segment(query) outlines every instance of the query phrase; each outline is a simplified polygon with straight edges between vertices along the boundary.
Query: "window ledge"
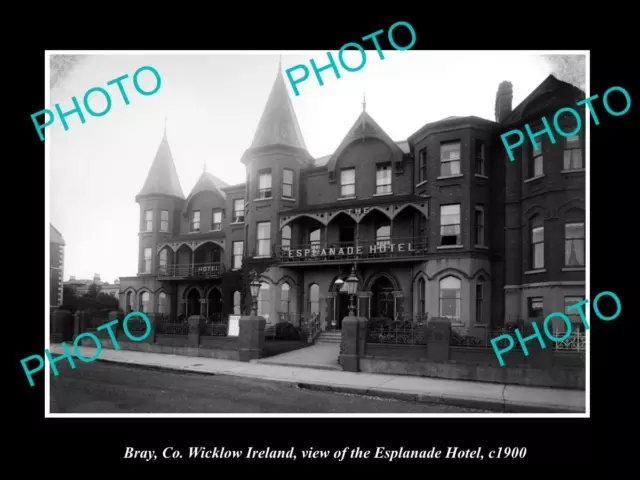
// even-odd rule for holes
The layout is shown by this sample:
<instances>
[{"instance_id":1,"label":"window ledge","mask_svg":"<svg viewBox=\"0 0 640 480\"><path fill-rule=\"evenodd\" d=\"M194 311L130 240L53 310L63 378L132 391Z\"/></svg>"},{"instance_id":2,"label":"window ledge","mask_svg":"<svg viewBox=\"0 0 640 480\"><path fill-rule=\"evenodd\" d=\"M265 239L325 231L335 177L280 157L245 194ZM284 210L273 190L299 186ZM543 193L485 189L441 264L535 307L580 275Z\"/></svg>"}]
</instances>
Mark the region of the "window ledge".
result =
<instances>
[{"instance_id":1,"label":"window ledge","mask_svg":"<svg viewBox=\"0 0 640 480\"><path fill-rule=\"evenodd\" d=\"M271 255L264 255L262 256L254 256L251 258L256 259L263 259L272 258Z\"/></svg>"},{"instance_id":2,"label":"window ledge","mask_svg":"<svg viewBox=\"0 0 640 480\"><path fill-rule=\"evenodd\" d=\"M267 197L265 198L260 198L252 200L255 202L260 202L269 201L273 200L273 197Z\"/></svg>"},{"instance_id":3,"label":"window ledge","mask_svg":"<svg viewBox=\"0 0 640 480\"><path fill-rule=\"evenodd\" d=\"M539 269L529 270L524 272L524 275L531 275L535 274L546 273L547 271L546 267L541 269Z\"/></svg>"},{"instance_id":4,"label":"window ledge","mask_svg":"<svg viewBox=\"0 0 640 480\"><path fill-rule=\"evenodd\" d=\"M244 221L240 221L236 222L230 222L230 225L241 225L245 223Z\"/></svg>"},{"instance_id":5,"label":"window ledge","mask_svg":"<svg viewBox=\"0 0 640 480\"><path fill-rule=\"evenodd\" d=\"M456 249L464 248L464 245L447 245L445 246L437 246L438 251L439 250Z\"/></svg>"},{"instance_id":6,"label":"window ledge","mask_svg":"<svg viewBox=\"0 0 640 480\"><path fill-rule=\"evenodd\" d=\"M188 234L196 234L203 233L199 230L197 231L189 231Z\"/></svg>"},{"instance_id":7,"label":"window ledge","mask_svg":"<svg viewBox=\"0 0 640 480\"><path fill-rule=\"evenodd\" d=\"M453 174L455 175L439 176L435 179L439 180L448 179L461 178L465 175L461 174Z\"/></svg>"},{"instance_id":8,"label":"window ledge","mask_svg":"<svg viewBox=\"0 0 640 480\"><path fill-rule=\"evenodd\" d=\"M572 169L564 170L566 169L561 170L561 174L568 174L579 173L583 173L585 172L585 168L581 168L579 169Z\"/></svg>"},{"instance_id":9,"label":"window ledge","mask_svg":"<svg viewBox=\"0 0 640 480\"><path fill-rule=\"evenodd\" d=\"M565 267L561 269L561 271L566 272L585 271L585 267Z\"/></svg>"},{"instance_id":10,"label":"window ledge","mask_svg":"<svg viewBox=\"0 0 640 480\"><path fill-rule=\"evenodd\" d=\"M547 176L545 175L547 174L543 174L541 175L529 178L525 180L524 181L525 184L539 180Z\"/></svg>"},{"instance_id":11,"label":"window ledge","mask_svg":"<svg viewBox=\"0 0 640 480\"><path fill-rule=\"evenodd\" d=\"M420 187L427 184L428 183L427 180L423 180L425 181L422 181L415 185L416 188Z\"/></svg>"},{"instance_id":12,"label":"window ledge","mask_svg":"<svg viewBox=\"0 0 640 480\"><path fill-rule=\"evenodd\" d=\"M489 178L488 176L481 174L476 173L475 172L474 177L488 180Z\"/></svg>"},{"instance_id":13,"label":"window ledge","mask_svg":"<svg viewBox=\"0 0 640 480\"><path fill-rule=\"evenodd\" d=\"M281 200L286 201L294 202L297 201L293 198L281 197Z\"/></svg>"},{"instance_id":14,"label":"window ledge","mask_svg":"<svg viewBox=\"0 0 640 480\"><path fill-rule=\"evenodd\" d=\"M338 196L337 201L341 201L348 200L356 199L356 196L348 196L344 197L339 197Z\"/></svg>"},{"instance_id":15,"label":"window ledge","mask_svg":"<svg viewBox=\"0 0 640 480\"><path fill-rule=\"evenodd\" d=\"M475 248L483 249L487 249L488 251L489 247L485 245L474 245Z\"/></svg>"},{"instance_id":16,"label":"window ledge","mask_svg":"<svg viewBox=\"0 0 640 480\"><path fill-rule=\"evenodd\" d=\"M377 193L373 194L373 197L388 196L393 195L393 192L389 192L387 193Z\"/></svg>"}]
</instances>

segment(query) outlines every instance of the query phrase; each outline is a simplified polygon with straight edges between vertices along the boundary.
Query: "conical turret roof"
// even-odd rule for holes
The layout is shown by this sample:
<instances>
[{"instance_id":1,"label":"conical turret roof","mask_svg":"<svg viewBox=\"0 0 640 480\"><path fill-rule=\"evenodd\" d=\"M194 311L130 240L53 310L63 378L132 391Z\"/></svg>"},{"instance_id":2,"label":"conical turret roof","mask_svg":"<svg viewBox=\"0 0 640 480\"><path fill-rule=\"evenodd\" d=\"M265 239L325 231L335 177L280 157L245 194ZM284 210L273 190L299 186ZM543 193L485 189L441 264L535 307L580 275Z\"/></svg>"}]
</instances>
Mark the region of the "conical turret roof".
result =
<instances>
[{"instance_id":1,"label":"conical turret roof","mask_svg":"<svg viewBox=\"0 0 640 480\"><path fill-rule=\"evenodd\" d=\"M279 68L278 74L274 83L261 118L256 131L250 148L258 148L273 145L284 145L301 149L306 151L307 149L296 115L283 78L281 68Z\"/></svg>"},{"instance_id":2,"label":"conical turret roof","mask_svg":"<svg viewBox=\"0 0 640 480\"><path fill-rule=\"evenodd\" d=\"M165 132L150 169L144 185L137 197L149 195L168 195L184 199L184 195L182 191L167 137Z\"/></svg>"}]
</instances>

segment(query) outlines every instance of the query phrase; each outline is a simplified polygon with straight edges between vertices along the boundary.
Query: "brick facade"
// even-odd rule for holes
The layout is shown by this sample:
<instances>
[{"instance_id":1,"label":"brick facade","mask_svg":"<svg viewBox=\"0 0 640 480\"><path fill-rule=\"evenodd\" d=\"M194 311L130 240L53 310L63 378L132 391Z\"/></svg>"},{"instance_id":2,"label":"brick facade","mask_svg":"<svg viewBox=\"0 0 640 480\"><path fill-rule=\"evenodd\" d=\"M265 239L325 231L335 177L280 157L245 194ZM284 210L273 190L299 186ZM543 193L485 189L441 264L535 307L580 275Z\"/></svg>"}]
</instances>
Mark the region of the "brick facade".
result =
<instances>
[{"instance_id":1,"label":"brick facade","mask_svg":"<svg viewBox=\"0 0 640 480\"><path fill-rule=\"evenodd\" d=\"M454 325L496 325L528 318L528 297L543 297L545 314L564 310L564 296L584 295L584 265L565 265L565 224L584 223L584 168L564 171L564 137L554 146L543 140L543 177L528 179L532 152L520 147L515 162L509 162L499 135L546 115L550 119L558 108L575 104L576 88L550 77L513 111L509 83L500 84L496 102L496 122L476 117L451 117L425 125L405 141L394 142L364 109L333 154L314 159L308 153L280 72L275 82L253 141L241 159L247 170L246 184L230 186L205 171L187 199L182 193L165 134L142 191L136 197L140 207L139 275L120 279L121 308L141 309L144 300L148 311L167 313L172 319L199 313L225 321L228 315L245 311L250 302L248 293L249 269L256 269L263 283L258 310L272 324L286 314L318 313L322 327L338 325L348 306L343 283L354 265L360 282L357 303L358 314L370 317L414 318L419 315L448 317ZM544 225L544 268L530 269L531 218L539 212ZM234 269L234 246L242 242L242 269ZM167 212L168 228L161 232L163 210ZM242 217L237 216L235 200L242 200ZM194 212L199 212L199 231L194 231ZM584 155L584 131L579 136ZM214 228L214 219L221 219L221 227Z\"/></svg>"}]
</instances>

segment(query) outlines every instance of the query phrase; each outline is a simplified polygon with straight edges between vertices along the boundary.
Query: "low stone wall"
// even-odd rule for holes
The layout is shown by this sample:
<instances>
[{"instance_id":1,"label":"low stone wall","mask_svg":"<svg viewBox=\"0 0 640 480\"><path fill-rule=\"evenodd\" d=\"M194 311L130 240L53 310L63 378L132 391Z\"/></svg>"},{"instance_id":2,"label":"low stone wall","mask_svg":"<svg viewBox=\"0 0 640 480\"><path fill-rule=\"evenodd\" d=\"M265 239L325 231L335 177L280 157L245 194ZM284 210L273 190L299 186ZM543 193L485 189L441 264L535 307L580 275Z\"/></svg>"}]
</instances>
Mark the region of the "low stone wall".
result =
<instances>
[{"instance_id":1,"label":"low stone wall","mask_svg":"<svg viewBox=\"0 0 640 480\"><path fill-rule=\"evenodd\" d=\"M537 343L529 342L529 355L525 357L521 349L515 348L503 356L505 365L501 367L492 348L459 347L450 345L451 325L447 320L435 318L423 326L422 345L367 343L367 319L360 317L346 317L343 323L340 363L347 371L440 378L445 379L488 382L528 386L573 389L586 389L585 352L554 351L552 343L542 350Z\"/></svg>"},{"instance_id":2,"label":"low stone wall","mask_svg":"<svg viewBox=\"0 0 640 480\"><path fill-rule=\"evenodd\" d=\"M155 353L179 355L241 361L240 351L235 340L230 339L229 344L226 348L212 348L201 345L198 347L190 347L186 345L167 344L161 341L154 344L143 342L135 342L122 340L118 338L118 345L121 350L137 351L148 353ZM101 340L103 348L114 348L112 341L109 339ZM82 338L79 344L90 347L96 345L89 339Z\"/></svg>"},{"instance_id":3,"label":"low stone wall","mask_svg":"<svg viewBox=\"0 0 640 480\"><path fill-rule=\"evenodd\" d=\"M68 311L55 311L52 316L51 343L73 343L79 335L90 333L98 337L103 348L115 348L108 329L97 330L98 326L117 320L117 324L112 326L112 330L120 349L144 352L204 357L242 361L248 361L261 357L264 340L265 319L261 317L253 316L241 317L239 324L239 335L235 337L217 336L202 334L205 317L193 316L188 319L188 329L179 328L186 334L158 334L157 329L160 320L157 315L148 315L152 330L145 336L145 331L129 332L135 337L144 338L140 341L134 341L125 334L122 324L124 316L123 312L111 312L107 321L95 322L87 312L79 312L72 316ZM95 347L95 341L90 335L80 338L79 345Z\"/></svg>"},{"instance_id":4,"label":"low stone wall","mask_svg":"<svg viewBox=\"0 0 640 480\"><path fill-rule=\"evenodd\" d=\"M585 389L585 367L564 367L556 366L547 369L537 368L527 365L506 365L502 367L485 363L452 360L439 362L419 357L417 353L409 350L403 358L388 356L374 356L366 355L360 358L360 371L370 373L420 376L456 380L472 380L477 381L528 386L575 389Z\"/></svg>"}]
</instances>

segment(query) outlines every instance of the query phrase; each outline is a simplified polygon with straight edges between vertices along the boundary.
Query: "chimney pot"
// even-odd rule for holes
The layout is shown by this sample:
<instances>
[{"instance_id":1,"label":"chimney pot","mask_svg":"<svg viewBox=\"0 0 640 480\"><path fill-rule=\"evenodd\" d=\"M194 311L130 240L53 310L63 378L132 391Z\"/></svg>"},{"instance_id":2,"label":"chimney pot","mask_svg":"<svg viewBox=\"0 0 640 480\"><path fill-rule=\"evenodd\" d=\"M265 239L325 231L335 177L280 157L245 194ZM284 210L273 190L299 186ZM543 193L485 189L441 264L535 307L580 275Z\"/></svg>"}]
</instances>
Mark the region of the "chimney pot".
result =
<instances>
[{"instance_id":1,"label":"chimney pot","mask_svg":"<svg viewBox=\"0 0 640 480\"><path fill-rule=\"evenodd\" d=\"M513 90L512 83L508 81L504 81L500 83L496 96L495 109L495 116L496 122L502 123L512 111Z\"/></svg>"}]
</instances>

